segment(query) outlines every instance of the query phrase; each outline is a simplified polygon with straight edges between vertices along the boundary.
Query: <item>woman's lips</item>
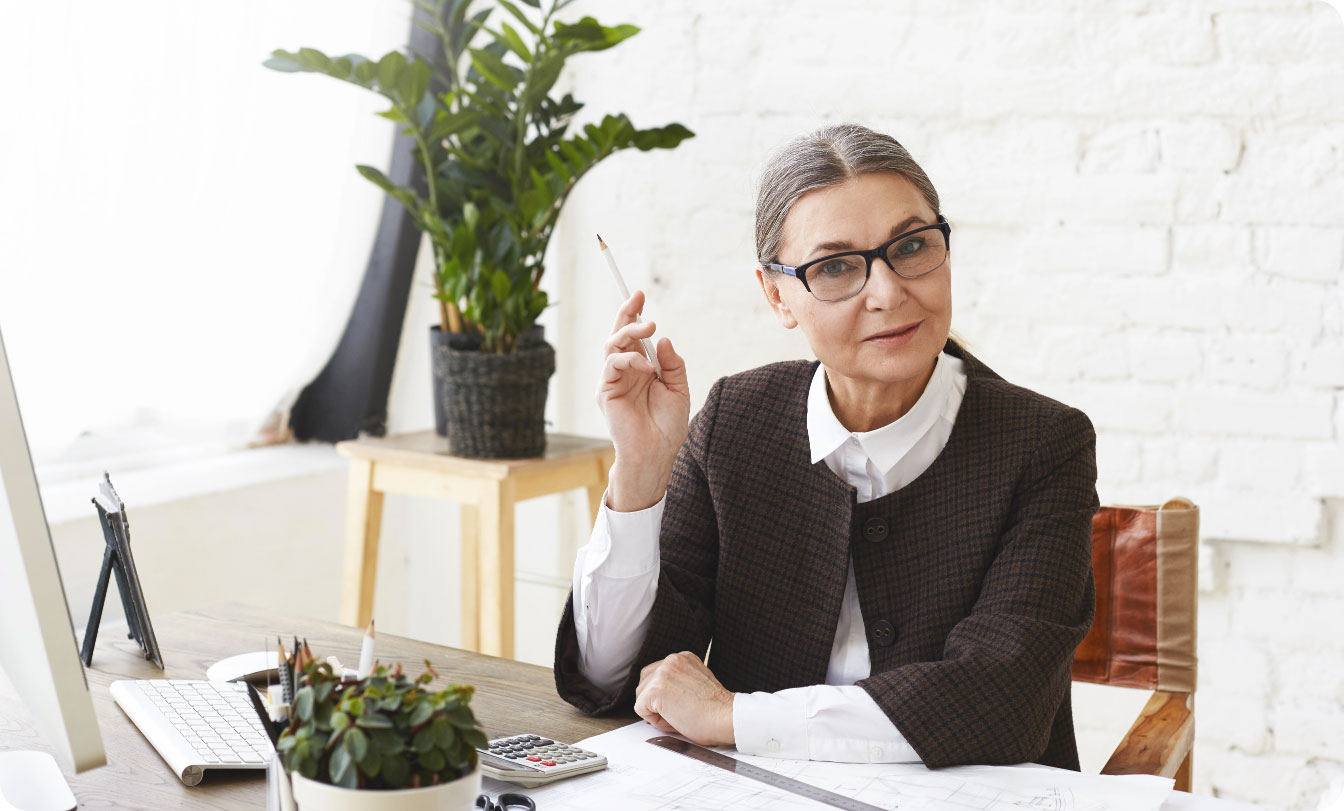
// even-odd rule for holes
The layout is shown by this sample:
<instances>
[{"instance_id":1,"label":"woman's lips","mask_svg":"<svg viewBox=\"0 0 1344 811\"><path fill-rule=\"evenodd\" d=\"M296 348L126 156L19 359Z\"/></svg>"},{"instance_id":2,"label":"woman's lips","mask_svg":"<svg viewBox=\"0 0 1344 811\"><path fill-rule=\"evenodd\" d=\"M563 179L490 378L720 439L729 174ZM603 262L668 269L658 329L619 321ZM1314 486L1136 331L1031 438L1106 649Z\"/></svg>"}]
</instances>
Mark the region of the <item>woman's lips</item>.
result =
<instances>
[{"instance_id":1,"label":"woman's lips","mask_svg":"<svg viewBox=\"0 0 1344 811\"><path fill-rule=\"evenodd\" d=\"M880 335L867 339L867 342L876 343L889 346L899 346L908 343L914 336L922 325L922 320L909 327L902 332L891 333Z\"/></svg>"}]
</instances>

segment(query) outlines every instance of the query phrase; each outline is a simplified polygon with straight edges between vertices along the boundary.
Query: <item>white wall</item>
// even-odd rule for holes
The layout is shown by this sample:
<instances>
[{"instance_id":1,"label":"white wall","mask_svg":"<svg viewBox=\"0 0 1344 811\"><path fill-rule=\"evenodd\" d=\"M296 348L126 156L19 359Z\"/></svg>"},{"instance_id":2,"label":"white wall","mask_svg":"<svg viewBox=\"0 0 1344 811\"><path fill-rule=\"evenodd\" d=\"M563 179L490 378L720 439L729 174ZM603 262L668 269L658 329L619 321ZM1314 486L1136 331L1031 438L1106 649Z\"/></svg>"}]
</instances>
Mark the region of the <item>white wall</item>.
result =
<instances>
[{"instance_id":1,"label":"white wall","mask_svg":"<svg viewBox=\"0 0 1344 811\"><path fill-rule=\"evenodd\" d=\"M1304 808L1344 774L1344 549L1339 513L1344 483L1344 23L1325 3L1231 0L1227 2L1012 3L708 2L633 5L606 0L582 8L605 23L634 22L645 29L626 46L574 61L570 81L592 115L625 110L639 126L681 121L698 134L673 153L620 154L585 178L563 216L551 267L560 271L557 318L566 326L554 394L571 403L574 429L597 435L604 427L591 399L600 366L595 357L617 302L591 240L596 230L612 245L631 284L648 290L647 314L686 356L696 404L717 377L771 361L810 355L801 337L776 326L751 275L753 188L759 168L775 145L824 123L852 120L889 132L908 147L934 180L953 228L954 328L1004 377L1085 409L1099 430L1100 494L1104 503L1153 503L1181 493L1202 504L1203 528L1195 783L1200 792ZM1087 763L1098 767L1126 725L1115 701L1081 689L1076 713Z\"/></svg>"}]
</instances>

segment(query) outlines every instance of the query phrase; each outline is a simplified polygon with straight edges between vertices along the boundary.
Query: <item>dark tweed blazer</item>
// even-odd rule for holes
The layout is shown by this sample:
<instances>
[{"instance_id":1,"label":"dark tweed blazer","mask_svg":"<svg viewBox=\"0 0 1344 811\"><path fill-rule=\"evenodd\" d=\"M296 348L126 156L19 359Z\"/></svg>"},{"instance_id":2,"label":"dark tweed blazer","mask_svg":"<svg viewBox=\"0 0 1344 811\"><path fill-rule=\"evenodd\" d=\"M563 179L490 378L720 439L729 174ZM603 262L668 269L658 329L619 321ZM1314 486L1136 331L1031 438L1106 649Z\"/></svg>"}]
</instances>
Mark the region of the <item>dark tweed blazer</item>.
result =
<instances>
[{"instance_id":1,"label":"dark tweed blazer","mask_svg":"<svg viewBox=\"0 0 1344 811\"><path fill-rule=\"evenodd\" d=\"M714 384L675 462L660 531L661 568L649 631L625 684L616 693L603 693L581 675L570 595L557 635L555 674L559 694L587 714L630 710L641 667L674 652L691 651L702 657L713 642L708 665L725 687L733 692L770 691L824 682L852 553L873 674L860 682L929 767L1030 762L1079 769L1070 706L1070 664L1093 619L1091 521L1097 510L1095 432L1083 412L1007 382L951 340L945 350L964 360L968 386L946 447L929 468L908 486L869 502L857 504L856 491L821 462L811 463L806 422L807 395L817 361L783 361L724 378Z\"/></svg>"}]
</instances>

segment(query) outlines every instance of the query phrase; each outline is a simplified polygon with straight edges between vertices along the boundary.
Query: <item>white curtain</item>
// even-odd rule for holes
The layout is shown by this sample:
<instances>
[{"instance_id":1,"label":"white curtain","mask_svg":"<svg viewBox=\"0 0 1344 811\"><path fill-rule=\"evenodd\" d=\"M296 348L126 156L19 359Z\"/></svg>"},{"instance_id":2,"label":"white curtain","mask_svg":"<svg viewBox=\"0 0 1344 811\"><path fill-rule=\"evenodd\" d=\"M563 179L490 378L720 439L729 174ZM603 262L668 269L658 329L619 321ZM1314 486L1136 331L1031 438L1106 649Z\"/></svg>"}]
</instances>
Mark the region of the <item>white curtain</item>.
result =
<instances>
[{"instance_id":1,"label":"white curtain","mask_svg":"<svg viewBox=\"0 0 1344 811\"><path fill-rule=\"evenodd\" d=\"M354 51L375 58L406 43L412 4L395 0L253 0L225 3L144 0L120 3L32 0L7 5L0 15L0 111L0 320L31 445L40 467L56 468L107 455L153 460L245 444L275 407L316 374L338 340L362 276L384 195L353 170L356 163L386 166L394 125L372 113L387 106L367 91L323 76L277 73L261 66L274 48L315 47L335 55Z\"/></svg>"}]
</instances>

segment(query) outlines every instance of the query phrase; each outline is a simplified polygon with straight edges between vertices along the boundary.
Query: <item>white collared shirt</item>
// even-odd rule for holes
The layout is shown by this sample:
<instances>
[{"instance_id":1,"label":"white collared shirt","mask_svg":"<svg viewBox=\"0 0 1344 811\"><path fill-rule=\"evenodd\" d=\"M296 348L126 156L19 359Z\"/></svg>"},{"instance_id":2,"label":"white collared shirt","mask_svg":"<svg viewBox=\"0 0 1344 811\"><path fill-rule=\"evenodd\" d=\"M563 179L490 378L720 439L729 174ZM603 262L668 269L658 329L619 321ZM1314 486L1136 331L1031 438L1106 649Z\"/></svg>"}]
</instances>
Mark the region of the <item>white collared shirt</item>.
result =
<instances>
[{"instance_id":1,"label":"white collared shirt","mask_svg":"<svg viewBox=\"0 0 1344 811\"><path fill-rule=\"evenodd\" d=\"M870 675L870 661L851 559L825 683L768 693L736 693L733 712L736 747L742 753L801 759L859 762L918 762L920 758L868 693L854 683ZM624 682L643 641L656 594L659 570L658 536L665 499L645 510L623 513L608 509L605 494L589 544L578 552L573 573L573 603L581 670L596 687L612 692ZM943 451L967 387L963 361L941 352L927 386L913 407L898 420L869 432L850 432L838 421L830 404L824 366L819 364L808 394L807 423L812 463L823 460L834 473L857 489L857 501L866 502L898 490L922 474Z\"/></svg>"}]
</instances>

